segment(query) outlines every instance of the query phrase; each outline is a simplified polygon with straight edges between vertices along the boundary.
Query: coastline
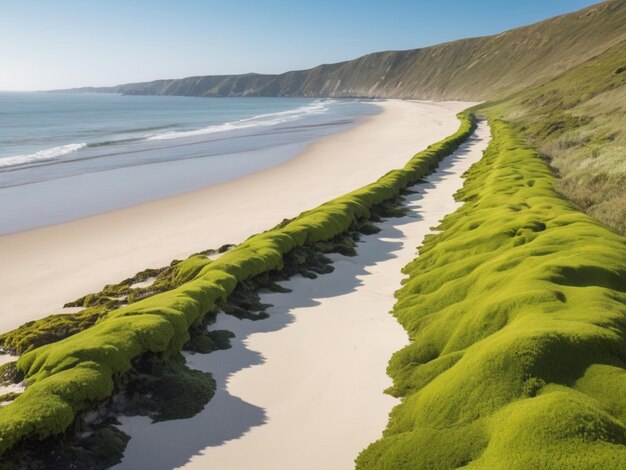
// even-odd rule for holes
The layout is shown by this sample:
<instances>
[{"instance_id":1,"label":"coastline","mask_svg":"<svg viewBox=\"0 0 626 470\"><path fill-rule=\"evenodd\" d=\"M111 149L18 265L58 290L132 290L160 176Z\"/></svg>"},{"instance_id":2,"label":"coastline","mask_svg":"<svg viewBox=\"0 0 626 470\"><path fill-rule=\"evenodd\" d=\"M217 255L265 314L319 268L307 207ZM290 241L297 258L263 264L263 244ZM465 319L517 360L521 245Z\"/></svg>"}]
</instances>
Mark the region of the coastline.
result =
<instances>
[{"instance_id":1,"label":"coastline","mask_svg":"<svg viewBox=\"0 0 626 470\"><path fill-rule=\"evenodd\" d=\"M232 348L207 354L185 354L190 367L212 373L217 383L216 394L200 413L192 418L154 423L147 417L121 417L121 430L131 436L123 461L114 468L120 470L144 467L159 470L175 468L203 469L218 461L220 469L333 468L351 468L356 457L367 445L380 437L392 408L399 400L381 392L393 384L385 371L390 356L409 342L406 332L389 312L396 300L392 294L401 284L403 266L414 258L416 248L444 216L460 206L453 196L462 185L464 172L481 157L491 134L484 120L466 143L440 163L439 168L412 189L419 192L406 196L407 215L375 224L382 230L377 234L363 237L357 246L357 256L330 255L336 270L312 280L297 276L281 284L292 292L263 294L261 301L272 304L269 318L260 321L242 320L221 313L211 329L226 329L235 333Z\"/></svg>"},{"instance_id":2,"label":"coastline","mask_svg":"<svg viewBox=\"0 0 626 470\"><path fill-rule=\"evenodd\" d=\"M471 104L456 102L442 103L390 101L379 103L384 112L367 118L351 129L318 140L293 159L281 165L235 180L188 193L66 223L0 237L3 268L0 277L0 331L7 331L29 321L60 311L63 304L87 293L99 290L104 284L116 282L145 268L167 265L173 259L186 257L191 253L229 243L237 243L288 218L371 181L393 168L401 166L416 152L454 132L458 124L455 114Z\"/></svg>"},{"instance_id":3,"label":"coastline","mask_svg":"<svg viewBox=\"0 0 626 470\"><path fill-rule=\"evenodd\" d=\"M22 98L36 109L31 115L48 117L39 123L28 122L15 131L14 146L9 129L0 130L0 141L8 140L9 144L0 149L0 230L0 236L68 222L190 192L250 175L291 160L317 139L354 127L365 117L380 112L382 108L366 101L256 98L229 99L157 97L136 98L113 96L96 99L91 95L69 96L60 101L46 101L47 94L39 102L29 93ZM101 118L94 121L78 122L83 109L94 109L104 108ZM28 140L28 132L41 134L30 147L21 143ZM19 114L9 103L8 114ZM128 115L123 111L135 107L137 111ZM49 122L55 118L60 122L56 128ZM69 110L73 105L78 108L74 113Z\"/></svg>"}]
</instances>

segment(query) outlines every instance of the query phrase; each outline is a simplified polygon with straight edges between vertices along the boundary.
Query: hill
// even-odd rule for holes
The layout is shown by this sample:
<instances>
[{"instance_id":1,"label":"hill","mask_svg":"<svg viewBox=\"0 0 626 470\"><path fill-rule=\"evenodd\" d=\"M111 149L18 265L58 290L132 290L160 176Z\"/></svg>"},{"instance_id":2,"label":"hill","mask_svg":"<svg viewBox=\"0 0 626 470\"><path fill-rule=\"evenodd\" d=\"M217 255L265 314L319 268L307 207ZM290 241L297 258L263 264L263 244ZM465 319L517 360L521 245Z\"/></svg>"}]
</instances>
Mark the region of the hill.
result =
<instances>
[{"instance_id":1,"label":"hill","mask_svg":"<svg viewBox=\"0 0 626 470\"><path fill-rule=\"evenodd\" d=\"M73 89L88 92L114 92L135 95L230 96L293 96L446 99L482 100L499 98L549 79L603 52L626 39L626 0L613 0L575 12L492 36L460 40L430 47L412 50L379 52L341 63L321 65L308 70L289 72L277 75L246 74L238 75L203 76L119 85L114 87Z\"/></svg>"},{"instance_id":2,"label":"hill","mask_svg":"<svg viewBox=\"0 0 626 470\"><path fill-rule=\"evenodd\" d=\"M531 87L497 103L479 106L478 111L507 120L516 126L523 136L547 158L558 177L555 181L555 189L583 210L621 233L626 233L626 165L623 160L626 153L626 49L626 40L597 56L586 61L554 79L535 87Z\"/></svg>"}]
</instances>

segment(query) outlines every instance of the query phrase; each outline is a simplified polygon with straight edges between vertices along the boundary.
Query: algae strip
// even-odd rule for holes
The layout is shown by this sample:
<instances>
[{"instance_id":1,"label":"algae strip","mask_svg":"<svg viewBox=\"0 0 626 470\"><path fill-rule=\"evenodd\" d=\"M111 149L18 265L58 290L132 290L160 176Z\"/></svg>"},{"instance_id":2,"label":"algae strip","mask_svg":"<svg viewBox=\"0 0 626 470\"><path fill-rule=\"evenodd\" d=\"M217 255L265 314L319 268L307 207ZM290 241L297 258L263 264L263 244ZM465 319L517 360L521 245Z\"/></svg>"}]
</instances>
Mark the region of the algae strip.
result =
<instances>
[{"instance_id":1,"label":"algae strip","mask_svg":"<svg viewBox=\"0 0 626 470\"><path fill-rule=\"evenodd\" d=\"M199 413L215 394L215 383L211 373L190 369L181 353L163 361L159 354L145 354L133 363L132 368L117 385L114 395L94 410L76 419L71 429L61 437L53 436L22 449L14 448L3 457L11 462L12 468L30 468L63 469L73 466L93 470L103 470L121 461L130 437L117 427L119 416L149 416L153 422L190 418ZM297 274L310 279L334 271L331 259L325 255L337 252L345 256L357 256L357 243L363 236L377 233L381 230L371 223L405 215L406 211L401 205L404 201L404 195L414 193L407 189L393 199L370 208L370 218L354 222L348 230L330 240L318 242L311 246L298 247L285 254L283 270L264 273L239 283L220 310L239 319L261 320L269 317L265 310L272 305L260 303L260 292L267 291L286 293L291 291L277 284ZM215 315L206 315L201 324L190 329L190 339L183 349L188 352L205 354L220 349L229 349L234 334L227 330L208 330L215 321ZM100 293L83 297L96 299L107 296L108 291L126 287L138 277L146 275L147 270L114 286L107 286ZM43 325L38 328L35 321L17 330L26 338L23 330L30 328L37 332L49 327L49 321L42 319ZM14 362L6 365L4 369L9 380L16 372ZM0 397L0 402L14 400L20 393L8 394ZM169 268L162 268L160 276L167 272ZM0 372L0 382L7 379ZM181 261L174 261L170 266L176 266ZM288 220L279 225L284 226Z\"/></svg>"},{"instance_id":2,"label":"algae strip","mask_svg":"<svg viewBox=\"0 0 626 470\"><path fill-rule=\"evenodd\" d=\"M41 346L55 342L73 335L90 327L111 311L154 295L171 290L185 283L193 274L193 266L204 266L208 257L223 254L235 246L227 243L216 250L210 249L192 255L185 261L173 260L169 266L156 269L146 269L119 283L105 286L100 292L87 295L64 305L64 308L75 307L85 309L78 312L54 314L38 320L28 322L13 330L0 335L0 349L11 354L19 355ZM148 285L142 286L145 280L154 279Z\"/></svg>"}]
</instances>

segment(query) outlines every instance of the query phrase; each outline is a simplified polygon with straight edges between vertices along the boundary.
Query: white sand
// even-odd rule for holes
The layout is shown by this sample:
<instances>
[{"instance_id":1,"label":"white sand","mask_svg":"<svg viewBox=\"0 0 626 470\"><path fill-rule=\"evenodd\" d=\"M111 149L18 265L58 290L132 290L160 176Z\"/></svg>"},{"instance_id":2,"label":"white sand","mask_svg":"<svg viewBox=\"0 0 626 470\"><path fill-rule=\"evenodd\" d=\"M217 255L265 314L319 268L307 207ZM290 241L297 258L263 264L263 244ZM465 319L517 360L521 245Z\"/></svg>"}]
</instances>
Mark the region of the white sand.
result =
<instances>
[{"instance_id":1,"label":"white sand","mask_svg":"<svg viewBox=\"0 0 626 470\"><path fill-rule=\"evenodd\" d=\"M298 156L285 164L233 181L186 194L63 224L0 237L0 332L60 310L62 305L86 294L100 290L105 284L118 282L146 268L166 266L174 258L180 259L198 251L240 241L279 222L374 180L389 170L401 166L416 152L454 132L459 127L455 114L472 103L443 103L390 101L381 103L385 112L365 119L354 128L319 140Z\"/></svg>"},{"instance_id":2,"label":"white sand","mask_svg":"<svg viewBox=\"0 0 626 470\"><path fill-rule=\"evenodd\" d=\"M335 272L312 280L296 277L285 283L294 292L287 294L266 294L262 300L274 304L269 319L255 322L221 315L212 329L228 328L236 334L232 349L204 355L187 355L190 366L213 373L218 385L215 397L200 414L190 419L151 424L147 418L122 418L123 430L132 436L120 469L169 469L182 466L187 469L253 470L312 469L348 469L353 467L353 460L363 448L379 437L387 422L387 415L397 401L381 392L392 383L384 371L390 356L407 342L406 333L388 312L394 304L393 293L401 284L401 268L415 256L415 248L442 217L459 207L452 196L462 185L462 173L480 158L489 138L488 126L482 122L473 138L440 166L439 170L418 187L420 194L410 196L408 206L412 210L408 216L379 224L383 232L363 239L354 258L333 255Z\"/></svg>"}]
</instances>

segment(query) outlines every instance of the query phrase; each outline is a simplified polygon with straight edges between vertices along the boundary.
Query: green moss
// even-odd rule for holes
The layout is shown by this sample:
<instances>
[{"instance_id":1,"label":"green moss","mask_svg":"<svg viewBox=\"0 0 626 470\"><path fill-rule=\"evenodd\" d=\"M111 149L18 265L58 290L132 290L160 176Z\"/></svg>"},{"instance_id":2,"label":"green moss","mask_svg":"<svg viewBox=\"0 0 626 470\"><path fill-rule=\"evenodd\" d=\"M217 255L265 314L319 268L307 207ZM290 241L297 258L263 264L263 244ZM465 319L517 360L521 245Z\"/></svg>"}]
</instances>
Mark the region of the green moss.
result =
<instances>
[{"instance_id":1,"label":"green moss","mask_svg":"<svg viewBox=\"0 0 626 470\"><path fill-rule=\"evenodd\" d=\"M157 269L146 269L119 283L105 286L102 291L90 294L68 303L63 307L82 307L86 309L76 313L54 314L39 320L28 322L16 329L0 335L0 347L10 353L20 355L41 346L62 340L92 326L111 311L124 305L131 304L160 293L169 291L183 284L211 261L206 257L225 253L235 245L227 244L217 249L209 249L191 256L185 261L174 260L169 266ZM134 285L155 277L153 284L146 287L133 287Z\"/></svg>"},{"instance_id":2,"label":"green moss","mask_svg":"<svg viewBox=\"0 0 626 470\"><path fill-rule=\"evenodd\" d=\"M524 144L519 134L503 121L492 121L493 138L482 160L468 171L466 183L457 196L466 204L443 220L439 233L426 237L419 256L403 269L408 276L397 295L394 314L409 333L411 343L393 356L388 369L395 383L389 392L404 399L393 411L383 438L363 451L356 462L359 469L460 468L620 468L626 457L626 240L563 200L553 189L554 177L537 152Z\"/></svg>"},{"instance_id":3,"label":"green moss","mask_svg":"<svg viewBox=\"0 0 626 470\"><path fill-rule=\"evenodd\" d=\"M39 442L37 446L32 446L27 450L12 453L9 459L0 462L0 470L65 470L70 469L93 470L105 470L120 462L130 437L109 423L91 431L86 436L75 441L61 442L55 439Z\"/></svg>"},{"instance_id":4,"label":"green moss","mask_svg":"<svg viewBox=\"0 0 626 470\"><path fill-rule=\"evenodd\" d=\"M0 347L13 354L19 355L46 344L52 343L71 336L92 326L106 313L106 309L99 307L93 307L77 313L65 314L55 314L36 321L29 322L12 331L0 335Z\"/></svg>"},{"instance_id":5,"label":"green moss","mask_svg":"<svg viewBox=\"0 0 626 470\"><path fill-rule=\"evenodd\" d=\"M123 413L128 414L137 414L149 416L155 421L189 418L200 412L212 397L215 391L215 383L210 374L188 368L183 357L179 354L166 361L161 360L155 356L144 357L136 364L128 378L123 392L128 401L124 406Z\"/></svg>"},{"instance_id":6,"label":"green moss","mask_svg":"<svg viewBox=\"0 0 626 470\"><path fill-rule=\"evenodd\" d=\"M130 437L114 426L107 426L93 433L79 441L79 447L85 450L86 454L91 454L88 460L96 460L101 468L109 468L121 461L123 454ZM71 462L76 463L76 459L72 457ZM87 468L83 466L80 468Z\"/></svg>"},{"instance_id":7,"label":"green moss","mask_svg":"<svg viewBox=\"0 0 626 470\"><path fill-rule=\"evenodd\" d=\"M0 410L0 455L26 439L42 439L63 433L72 424L79 413L93 408L112 395L116 381L130 371L134 362L153 354L164 360L176 356L190 339L189 330L201 324L207 315L214 315L239 284L268 272L282 270L285 265L285 255L296 249L335 239L355 223L370 218L371 209L397 197L404 188L419 180L435 168L440 160L451 153L467 138L474 128L473 116L461 115L461 127L455 134L417 154L402 169L391 171L375 182L304 213L280 227L254 236L213 261L201 256L195 256L185 261L173 264L163 276L164 281L177 286L112 311L89 328L59 341L29 351L18 360L17 367L25 376L29 386L16 400Z\"/></svg>"},{"instance_id":8,"label":"green moss","mask_svg":"<svg viewBox=\"0 0 626 470\"><path fill-rule=\"evenodd\" d=\"M196 334L192 334L190 341L186 344L184 350L205 354L218 350L230 349L231 345L230 340L234 338L234 334L227 330L219 330L207 331L203 330Z\"/></svg>"},{"instance_id":9,"label":"green moss","mask_svg":"<svg viewBox=\"0 0 626 470\"><path fill-rule=\"evenodd\" d=\"M372 224L368 223L362 225L360 229L361 233L365 234L366 235L370 235L379 233L381 230L380 228Z\"/></svg>"},{"instance_id":10,"label":"green moss","mask_svg":"<svg viewBox=\"0 0 626 470\"><path fill-rule=\"evenodd\" d=\"M17 361L12 361L4 364L0 366L0 385L8 385L18 383L22 381L25 375L17 367Z\"/></svg>"},{"instance_id":11,"label":"green moss","mask_svg":"<svg viewBox=\"0 0 626 470\"><path fill-rule=\"evenodd\" d=\"M3 403L12 401L19 396L21 392L11 392L4 394L0 395L0 403Z\"/></svg>"}]
</instances>

